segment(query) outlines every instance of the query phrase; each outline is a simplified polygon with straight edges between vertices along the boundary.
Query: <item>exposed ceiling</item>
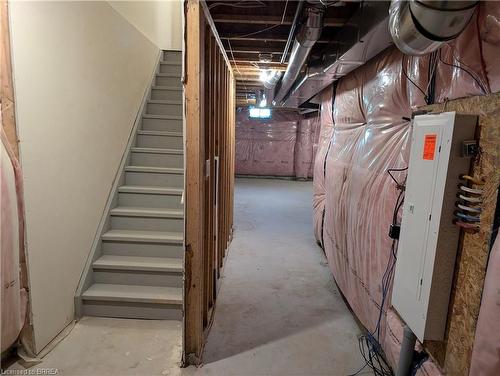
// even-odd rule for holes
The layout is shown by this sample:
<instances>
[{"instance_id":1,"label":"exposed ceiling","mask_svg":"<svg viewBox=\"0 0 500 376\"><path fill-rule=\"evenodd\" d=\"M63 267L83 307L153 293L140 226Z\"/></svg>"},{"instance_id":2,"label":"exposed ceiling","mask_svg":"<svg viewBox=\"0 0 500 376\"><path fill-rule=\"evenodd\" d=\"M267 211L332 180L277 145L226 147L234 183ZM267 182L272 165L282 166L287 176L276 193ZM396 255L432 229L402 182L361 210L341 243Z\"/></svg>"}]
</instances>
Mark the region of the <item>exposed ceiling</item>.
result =
<instances>
[{"instance_id":1,"label":"exposed ceiling","mask_svg":"<svg viewBox=\"0 0 500 376\"><path fill-rule=\"evenodd\" d=\"M267 69L271 68L285 71L289 55L283 65L280 62L290 31L299 1L272 1L250 0L232 1L206 1L208 7L228 57L232 65L236 80L237 105L241 106L255 103L255 92L264 88L259 78L262 69ZM329 3L325 13L324 26L320 39L313 48L310 59L318 57L329 42L333 40L337 32L347 21L358 8L359 2L330 1L323 0L315 3ZM262 62L263 54L271 54L271 61L266 63Z\"/></svg>"}]
</instances>

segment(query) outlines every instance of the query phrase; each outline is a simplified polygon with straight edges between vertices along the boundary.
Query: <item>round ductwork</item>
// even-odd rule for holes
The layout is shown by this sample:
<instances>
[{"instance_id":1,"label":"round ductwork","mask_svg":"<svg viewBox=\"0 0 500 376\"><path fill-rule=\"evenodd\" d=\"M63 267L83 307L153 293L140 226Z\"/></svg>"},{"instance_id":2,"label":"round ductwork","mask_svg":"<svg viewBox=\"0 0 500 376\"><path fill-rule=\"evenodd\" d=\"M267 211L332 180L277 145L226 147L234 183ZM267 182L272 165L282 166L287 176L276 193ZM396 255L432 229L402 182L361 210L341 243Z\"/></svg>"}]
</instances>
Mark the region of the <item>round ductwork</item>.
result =
<instances>
[{"instance_id":1,"label":"round ductwork","mask_svg":"<svg viewBox=\"0 0 500 376\"><path fill-rule=\"evenodd\" d=\"M410 55L423 55L431 52L437 49L444 42L454 39L464 30L471 18L479 1L421 1L413 0L407 1L393 0L390 7L389 27L392 38L397 47L404 53Z\"/></svg>"}]
</instances>

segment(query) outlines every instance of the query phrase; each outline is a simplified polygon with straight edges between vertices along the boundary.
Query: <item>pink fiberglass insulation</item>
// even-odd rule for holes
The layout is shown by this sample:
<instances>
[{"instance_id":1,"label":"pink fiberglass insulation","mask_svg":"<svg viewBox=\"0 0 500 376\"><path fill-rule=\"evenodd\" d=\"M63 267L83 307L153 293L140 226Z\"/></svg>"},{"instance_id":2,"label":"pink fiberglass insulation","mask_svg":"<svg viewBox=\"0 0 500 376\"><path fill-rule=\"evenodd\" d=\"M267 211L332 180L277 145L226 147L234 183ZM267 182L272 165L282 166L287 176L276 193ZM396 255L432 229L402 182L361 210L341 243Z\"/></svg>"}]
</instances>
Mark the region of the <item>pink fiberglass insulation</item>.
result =
<instances>
[{"instance_id":1,"label":"pink fiberglass insulation","mask_svg":"<svg viewBox=\"0 0 500 376\"><path fill-rule=\"evenodd\" d=\"M320 94L321 100L319 132L317 144L317 148L314 161L313 186L313 226L316 239L323 248L323 231L326 196L325 181L325 164L326 157L330 144L331 137L333 130L332 105L333 91L330 86Z\"/></svg>"},{"instance_id":2,"label":"pink fiberglass insulation","mask_svg":"<svg viewBox=\"0 0 500 376\"><path fill-rule=\"evenodd\" d=\"M406 168L409 154L409 119L413 110L425 104L428 80L430 56L418 57L404 56L393 46L337 82L336 92L332 97L330 88L322 94L320 134L314 168L313 222L316 239L322 244L337 283L358 318L369 331L373 332L380 326L380 341L392 366L396 365L400 344L398 339L402 332L402 323L396 314L389 312L392 280L383 309L383 314L379 324L380 304L382 300L381 281L391 256L391 240L387 235L398 193L395 184L386 172L388 168ZM459 38L436 54L436 81L435 100L440 102L461 97L496 92L500 87L498 68L500 57L498 38L492 34L498 25L499 5L481 3L480 10L466 30ZM426 361L418 372L438 376L439 370L432 361ZM483 343L499 343L499 331L490 331ZM395 173L397 179L404 180L404 173ZM488 20L486 25L475 18Z\"/></svg>"},{"instance_id":3,"label":"pink fiberglass insulation","mask_svg":"<svg viewBox=\"0 0 500 376\"><path fill-rule=\"evenodd\" d=\"M485 281L481 306L478 319L472 356L471 363L470 375L495 376L499 375L500 365L500 272L500 238L497 234L490 256Z\"/></svg>"},{"instance_id":4,"label":"pink fiberglass insulation","mask_svg":"<svg viewBox=\"0 0 500 376\"><path fill-rule=\"evenodd\" d=\"M11 150L1 127L0 166L0 189L1 219L0 223L1 267L1 348L2 352L11 346L17 339L24 323L27 304L27 295L24 282L25 275L22 275L21 270L25 270L24 247L24 240L22 188L22 176L18 162Z\"/></svg>"},{"instance_id":5,"label":"pink fiberglass insulation","mask_svg":"<svg viewBox=\"0 0 500 376\"><path fill-rule=\"evenodd\" d=\"M274 176L282 176L291 177L295 176L295 168L294 163L298 124L301 118L294 113L288 113L281 111L274 111L272 115L272 119L267 120L251 119L248 115L248 111L242 110L237 114L236 125L236 174L249 175Z\"/></svg>"},{"instance_id":6,"label":"pink fiberglass insulation","mask_svg":"<svg viewBox=\"0 0 500 376\"><path fill-rule=\"evenodd\" d=\"M321 128L321 118L320 113L319 111L316 117L316 120L313 131L312 140L313 146L312 144L313 152L311 164L309 175L311 178L314 177L314 167L317 153L319 145L319 140Z\"/></svg>"},{"instance_id":7,"label":"pink fiberglass insulation","mask_svg":"<svg viewBox=\"0 0 500 376\"><path fill-rule=\"evenodd\" d=\"M297 139L295 149L295 158L294 162L295 168L295 176L298 178L311 178L313 171L312 167L314 158L314 149L315 137L317 133L316 130L319 124L318 116L315 116L310 118L300 120L298 124L297 135Z\"/></svg>"}]
</instances>

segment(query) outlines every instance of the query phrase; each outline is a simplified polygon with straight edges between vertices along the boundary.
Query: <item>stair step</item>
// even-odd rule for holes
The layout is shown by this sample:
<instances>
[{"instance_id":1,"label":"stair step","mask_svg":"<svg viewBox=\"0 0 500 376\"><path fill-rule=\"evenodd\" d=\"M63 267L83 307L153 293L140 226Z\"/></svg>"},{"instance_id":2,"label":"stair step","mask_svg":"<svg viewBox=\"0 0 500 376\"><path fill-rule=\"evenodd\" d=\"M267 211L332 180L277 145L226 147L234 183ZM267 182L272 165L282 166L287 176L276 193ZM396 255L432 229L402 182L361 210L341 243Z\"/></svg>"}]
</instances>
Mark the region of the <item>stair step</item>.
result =
<instances>
[{"instance_id":1,"label":"stair step","mask_svg":"<svg viewBox=\"0 0 500 376\"><path fill-rule=\"evenodd\" d=\"M177 244L183 244L183 236L182 232L174 232L152 231L145 231L123 230L109 230L101 236L102 240L107 241L118 241L125 242L129 241L134 242L154 243Z\"/></svg>"},{"instance_id":2,"label":"stair step","mask_svg":"<svg viewBox=\"0 0 500 376\"><path fill-rule=\"evenodd\" d=\"M177 87L173 86L162 86L154 85L151 90L151 99L154 100L178 100L176 101L182 100L182 88L178 86Z\"/></svg>"},{"instance_id":3,"label":"stair step","mask_svg":"<svg viewBox=\"0 0 500 376\"><path fill-rule=\"evenodd\" d=\"M153 114L145 114L141 117L143 117L143 119L152 119L171 120L181 120L184 118L180 115L165 115L159 114L161 115Z\"/></svg>"},{"instance_id":4,"label":"stair step","mask_svg":"<svg viewBox=\"0 0 500 376\"><path fill-rule=\"evenodd\" d=\"M171 132L183 133L183 120L182 116L174 115L160 115L144 114L142 117L142 130L173 131Z\"/></svg>"},{"instance_id":5,"label":"stair step","mask_svg":"<svg viewBox=\"0 0 500 376\"><path fill-rule=\"evenodd\" d=\"M161 61L159 69L160 73L167 73L180 74L182 71L182 65L180 61L177 62L173 61Z\"/></svg>"},{"instance_id":6,"label":"stair step","mask_svg":"<svg viewBox=\"0 0 500 376\"><path fill-rule=\"evenodd\" d=\"M164 218L183 218L183 210L166 209L154 208L132 207L127 207L119 206L114 208L110 212L111 216L118 216L141 217Z\"/></svg>"},{"instance_id":7,"label":"stair step","mask_svg":"<svg viewBox=\"0 0 500 376\"><path fill-rule=\"evenodd\" d=\"M84 300L101 301L109 301L143 303L162 304L169 304L182 305L182 288L172 287L144 286L107 284L106 284L93 284L88 290L83 293L82 298Z\"/></svg>"},{"instance_id":8,"label":"stair step","mask_svg":"<svg viewBox=\"0 0 500 376\"><path fill-rule=\"evenodd\" d=\"M145 271L168 272L172 272L183 273L183 260L179 258L144 257L112 255L103 255L93 263L93 269L120 270Z\"/></svg>"},{"instance_id":9,"label":"stair step","mask_svg":"<svg viewBox=\"0 0 500 376\"><path fill-rule=\"evenodd\" d=\"M157 154L165 154L182 155L184 150L180 149L174 149L154 148L135 147L131 147L131 151L135 153Z\"/></svg>"},{"instance_id":10,"label":"stair step","mask_svg":"<svg viewBox=\"0 0 500 376\"><path fill-rule=\"evenodd\" d=\"M175 188L169 188L150 186L142 186L126 185L118 188L118 202L119 206L140 207L161 208L183 210L183 205L181 201L183 189Z\"/></svg>"},{"instance_id":11,"label":"stair step","mask_svg":"<svg viewBox=\"0 0 500 376\"><path fill-rule=\"evenodd\" d=\"M181 189L184 187L184 175L183 168L165 167L131 165L126 167L125 168L125 185L146 186L150 186L169 187Z\"/></svg>"},{"instance_id":12,"label":"stair step","mask_svg":"<svg viewBox=\"0 0 500 376\"><path fill-rule=\"evenodd\" d=\"M182 149L174 149L142 147L135 147L130 150L132 151L130 164L134 165L159 167L178 168L182 168L184 164L184 157ZM166 144L175 145L176 142L169 140L156 140L158 139L151 140L145 139L142 134L138 143L142 144L146 143L160 146ZM149 135L145 137L155 137Z\"/></svg>"},{"instance_id":13,"label":"stair step","mask_svg":"<svg viewBox=\"0 0 500 376\"><path fill-rule=\"evenodd\" d=\"M182 196L183 189L177 188L167 188L152 186L141 186L125 185L119 187L118 190L121 193L135 193L148 194L171 195L175 195Z\"/></svg>"},{"instance_id":14,"label":"stair step","mask_svg":"<svg viewBox=\"0 0 500 376\"><path fill-rule=\"evenodd\" d=\"M164 90L173 91L182 92L182 88L177 86L167 86L157 85L153 85L152 88L154 90Z\"/></svg>"},{"instance_id":15,"label":"stair step","mask_svg":"<svg viewBox=\"0 0 500 376\"><path fill-rule=\"evenodd\" d=\"M136 132L140 135L162 136L165 137L177 137L182 138L183 136L184 135L180 132L160 131L140 130L139 130Z\"/></svg>"},{"instance_id":16,"label":"stair step","mask_svg":"<svg viewBox=\"0 0 500 376\"><path fill-rule=\"evenodd\" d=\"M183 110L182 105L182 101L176 100L169 100L151 99L147 101L146 110L146 114L165 115L171 115L182 116L182 112Z\"/></svg>"},{"instance_id":17,"label":"stair step","mask_svg":"<svg viewBox=\"0 0 500 376\"><path fill-rule=\"evenodd\" d=\"M181 62L182 60L182 53L181 51L165 50L164 49L162 56L162 61L166 61Z\"/></svg>"},{"instance_id":18,"label":"stair step","mask_svg":"<svg viewBox=\"0 0 500 376\"><path fill-rule=\"evenodd\" d=\"M152 173L171 174L175 174L182 175L183 173L183 169L181 168L166 168L162 167L140 166L126 166L124 171L131 172L139 172Z\"/></svg>"},{"instance_id":19,"label":"stair step","mask_svg":"<svg viewBox=\"0 0 500 376\"><path fill-rule=\"evenodd\" d=\"M137 147L146 148L176 149L183 149L183 134L180 132L160 131L156 130L139 130L137 133Z\"/></svg>"},{"instance_id":20,"label":"stair step","mask_svg":"<svg viewBox=\"0 0 500 376\"><path fill-rule=\"evenodd\" d=\"M161 73L161 72L156 74L157 77L179 77L179 75L178 74L168 73ZM156 85L159 86L171 86L169 85Z\"/></svg>"},{"instance_id":21,"label":"stair step","mask_svg":"<svg viewBox=\"0 0 500 376\"><path fill-rule=\"evenodd\" d=\"M156 86L173 86L177 87L182 88L181 74L157 73L154 82Z\"/></svg>"},{"instance_id":22,"label":"stair step","mask_svg":"<svg viewBox=\"0 0 500 376\"><path fill-rule=\"evenodd\" d=\"M179 105L182 105L182 100L163 100L151 99L147 101L148 103L161 104ZM179 116L178 114L177 116Z\"/></svg>"}]
</instances>

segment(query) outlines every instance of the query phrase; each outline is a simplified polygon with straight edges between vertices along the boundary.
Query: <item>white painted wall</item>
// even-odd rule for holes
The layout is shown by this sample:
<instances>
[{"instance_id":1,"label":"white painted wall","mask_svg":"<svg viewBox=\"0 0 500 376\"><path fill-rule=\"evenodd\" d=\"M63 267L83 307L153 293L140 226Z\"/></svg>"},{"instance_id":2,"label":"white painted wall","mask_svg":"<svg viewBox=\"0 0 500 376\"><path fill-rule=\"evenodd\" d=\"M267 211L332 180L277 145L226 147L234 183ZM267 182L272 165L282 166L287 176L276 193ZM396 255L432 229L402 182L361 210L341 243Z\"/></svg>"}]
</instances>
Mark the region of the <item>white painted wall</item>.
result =
<instances>
[{"instance_id":1,"label":"white painted wall","mask_svg":"<svg viewBox=\"0 0 500 376\"><path fill-rule=\"evenodd\" d=\"M145 91L148 87L159 53L159 49L106 2L10 2L10 11L17 118L25 192L28 264L35 344L37 353L52 340L74 317L74 295L114 178Z\"/></svg>"},{"instance_id":2,"label":"white painted wall","mask_svg":"<svg viewBox=\"0 0 500 376\"><path fill-rule=\"evenodd\" d=\"M165 1L109 1L110 5L121 14L132 24L148 38L161 49L168 50L181 50L182 44L182 27L183 9L181 0L167 0Z\"/></svg>"}]
</instances>

